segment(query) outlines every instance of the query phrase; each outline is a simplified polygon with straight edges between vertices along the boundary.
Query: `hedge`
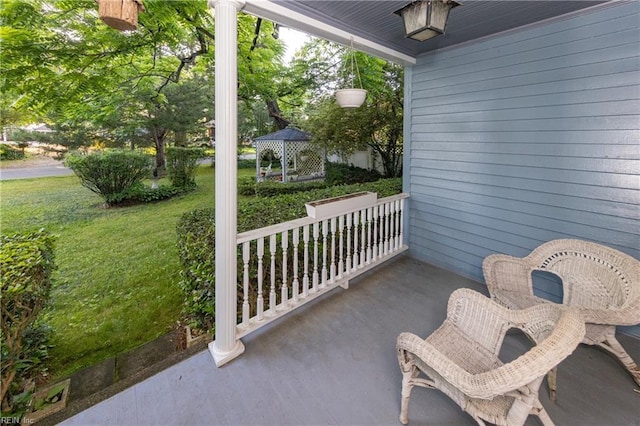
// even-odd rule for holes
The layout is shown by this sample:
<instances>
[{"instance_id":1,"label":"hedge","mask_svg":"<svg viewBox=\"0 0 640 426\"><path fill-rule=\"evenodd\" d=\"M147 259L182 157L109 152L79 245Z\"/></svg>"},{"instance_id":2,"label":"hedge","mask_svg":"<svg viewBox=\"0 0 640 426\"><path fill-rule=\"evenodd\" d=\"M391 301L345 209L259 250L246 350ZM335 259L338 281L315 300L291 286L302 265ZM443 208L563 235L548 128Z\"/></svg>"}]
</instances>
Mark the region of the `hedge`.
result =
<instances>
[{"instance_id":1,"label":"hedge","mask_svg":"<svg viewBox=\"0 0 640 426\"><path fill-rule=\"evenodd\" d=\"M255 179L245 179L238 182L238 193L241 195L250 196L255 195L263 197L271 197L284 194L291 194L341 185L345 185L372 182L382 179L380 173L374 170L369 170L349 165L327 162L325 169L325 179L321 181L299 182L291 182L284 184L280 182L270 181L256 183Z\"/></svg>"},{"instance_id":2,"label":"hedge","mask_svg":"<svg viewBox=\"0 0 640 426\"><path fill-rule=\"evenodd\" d=\"M42 230L36 232L24 233L1 237L0 252L0 270L1 284L0 313L2 317L1 326L2 384L1 397L3 409L14 414L25 408L25 398L18 398L23 392L27 382L35 377L47 353L45 328L37 324L38 317L49 300L52 283L51 276L55 266L53 250L54 238L46 232Z\"/></svg>"}]
</instances>

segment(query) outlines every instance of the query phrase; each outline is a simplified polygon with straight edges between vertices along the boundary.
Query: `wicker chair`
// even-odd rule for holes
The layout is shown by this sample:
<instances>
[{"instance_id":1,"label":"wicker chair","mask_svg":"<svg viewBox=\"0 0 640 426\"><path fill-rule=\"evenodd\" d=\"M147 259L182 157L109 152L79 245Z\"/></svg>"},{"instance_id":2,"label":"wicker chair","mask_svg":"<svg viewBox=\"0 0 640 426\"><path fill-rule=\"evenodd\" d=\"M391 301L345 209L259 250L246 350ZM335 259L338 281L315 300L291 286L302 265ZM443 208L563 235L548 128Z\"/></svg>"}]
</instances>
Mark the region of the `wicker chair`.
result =
<instances>
[{"instance_id":1,"label":"wicker chair","mask_svg":"<svg viewBox=\"0 0 640 426\"><path fill-rule=\"evenodd\" d=\"M499 305L483 295L468 289L458 289L449 298L446 321L425 340L411 333L400 333L397 342L398 357L403 377L400 422L408 424L408 408L411 390L415 386L439 389L452 399L481 425L486 421L499 425L522 425L530 414L537 415L546 426L554 424L538 399L538 391L541 383L548 371L573 352L584 336L585 328L578 312L551 304L540 305L524 310L510 310ZM498 357L505 334L510 328L518 328L538 344L511 362L503 363ZM421 373L428 377L422 378Z\"/></svg>"},{"instance_id":2,"label":"wicker chair","mask_svg":"<svg viewBox=\"0 0 640 426\"><path fill-rule=\"evenodd\" d=\"M586 334L582 343L599 346L618 358L637 384L640 385L640 370L638 366L620 344L615 336L616 325L635 325L640 323L640 262L633 257L608 247L587 241L567 239L559 239L542 244L526 257L518 258L499 254L488 256L483 263L484 276L492 299L509 308L520 309L542 303L551 303L547 300L534 296L532 271L545 271L555 274L563 280L563 305L578 308L586 325ZM550 372L548 383L552 399L555 399L556 387L556 368Z\"/></svg>"}]
</instances>

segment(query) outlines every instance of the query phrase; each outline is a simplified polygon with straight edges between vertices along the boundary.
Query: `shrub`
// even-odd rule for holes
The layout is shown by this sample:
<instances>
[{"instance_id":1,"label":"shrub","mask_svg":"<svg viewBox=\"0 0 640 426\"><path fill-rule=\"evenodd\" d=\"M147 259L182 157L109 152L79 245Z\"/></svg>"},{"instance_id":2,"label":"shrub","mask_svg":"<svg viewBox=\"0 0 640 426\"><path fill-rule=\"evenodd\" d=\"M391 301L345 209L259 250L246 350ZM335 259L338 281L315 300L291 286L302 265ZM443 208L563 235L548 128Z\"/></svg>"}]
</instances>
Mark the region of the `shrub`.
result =
<instances>
[{"instance_id":1,"label":"shrub","mask_svg":"<svg viewBox=\"0 0 640 426\"><path fill-rule=\"evenodd\" d=\"M215 238L214 209L201 209L184 214L179 221L177 229L179 254L182 268L180 286L184 290L186 311L199 327L208 329L212 327L215 315L215 260L214 256ZM379 197L385 197L401 192L402 184L400 178L393 178L370 183L326 188L291 194L280 195L267 198L257 197L239 200L238 205L238 233L296 219L306 215L305 203L316 200L362 191L377 192Z\"/></svg>"},{"instance_id":2,"label":"shrub","mask_svg":"<svg viewBox=\"0 0 640 426\"><path fill-rule=\"evenodd\" d=\"M150 175L152 164L152 157L138 152L119 150L111 150L85 155L74 153L68 156L65 161L65 165L73 170L76 175L80 178L82 185L99 195L110 205L117 204L126 198L126 193Z\"/></svg>"},{"instance_id":3,"label":"shrub","mask_svg":"<svg viewBox=\"0 0 640 426\"><path fill-rule=\"evenodd\" d=\"M192 188L196 186L195 175L198 160L204 157L204 150L200 148L168 147L166 150L166 161L169 178L173 186L180 188Z\"/></svg>"},{"instance_id":4,"label":"shrub","mask_svg":"<svg viewBox=\"0 0 640 426\"><path fill-rule=\"evenodd\" d=\"M17 160L25 158L25 152L18 149L16 149L9 145L5 144L0 144L0 160Z\"/></svg>"},{"instance_id":5,"label":"shrub","mask_svg":"<svg viewBox=\"0 0 640 426\"><path fill-rule=\"evenodd\" d=\"M255 169L256 167L256 161L251 159L239 159L237 165L238 169Z\"/></svg>"},{"instance_id":6,"label":"shrub","mask_svg":"<svg viewBox=\"0 0 640 426\"><path fill-rule=\"evenodd\" d=\"M14 412L19 409L20 402L26 402L17 397L24 389L26 380L34 377L47 353L46 339L47 335L45 327L36 325L39 314L48 301L52 284L51 275L55 267L53 251L53 237L42 231L1 237L0 256L0 267L1 287L0 310L2 317L0 330L2 335L1 399L3 408Z\"/></svg>"},{"instance_id":7,"label":"shrub","mask_svg":"<svg viewBox=\"0 0 640 426\"><path fill-rule=\"evenodd\" d=\"M379 180L381 177L380 173L375 170L369 170L351 165L327 162L326 165L326 171L325 180L329 186L348 184L371 182Z\"/></svg>"},{"instance_id":8,"label":"shrub","mask_svg":"<svg viewBox=\"0 0 640 426\"><path fill-rule=\"evenodd\" d=\"M139 184L131 188L125 192L122 202L126 203L127 201L132 202L148 203L168 199L185 192L187 189L173 186L161 185L154 189L143 184Z\"/></svg>"}]
</instances>

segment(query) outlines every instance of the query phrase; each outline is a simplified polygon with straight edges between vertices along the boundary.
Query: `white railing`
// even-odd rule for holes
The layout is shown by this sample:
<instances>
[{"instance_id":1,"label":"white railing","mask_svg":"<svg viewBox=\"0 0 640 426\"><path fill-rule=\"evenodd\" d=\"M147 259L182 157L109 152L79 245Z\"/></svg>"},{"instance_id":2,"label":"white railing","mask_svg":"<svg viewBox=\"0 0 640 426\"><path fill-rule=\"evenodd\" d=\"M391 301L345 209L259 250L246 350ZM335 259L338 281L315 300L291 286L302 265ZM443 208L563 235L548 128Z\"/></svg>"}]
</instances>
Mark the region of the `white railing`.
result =
<instances>
[{"instance_id":1,"label":"white railing","mask_svg":"<svg viewBox=\"0 0 640 426\"><path fill-rule=\"evenodd\" d=\"M368 206L318 219L308 217L238 234L239 269L238 312L237 339L242 337L338 286L348 288L349 280L403 252L408 248L404 243L403 230L404 201L409 195L404 193L377 200Z\"/></svg>"}]
</instances>

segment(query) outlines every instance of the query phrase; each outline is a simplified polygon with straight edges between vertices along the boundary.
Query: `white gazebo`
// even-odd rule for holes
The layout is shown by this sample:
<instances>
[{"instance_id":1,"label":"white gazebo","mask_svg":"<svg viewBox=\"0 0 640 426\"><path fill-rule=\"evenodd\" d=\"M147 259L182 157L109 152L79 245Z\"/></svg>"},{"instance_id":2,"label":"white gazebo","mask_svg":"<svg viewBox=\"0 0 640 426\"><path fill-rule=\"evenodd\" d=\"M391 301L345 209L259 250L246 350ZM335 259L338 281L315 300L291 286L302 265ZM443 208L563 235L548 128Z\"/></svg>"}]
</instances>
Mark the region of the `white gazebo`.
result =
<instances>
[{"instance_id":1,"label":"white gazebo","mask_svg":"<svg viewBox=\"0 0 640 426\"><path fill-rule=\"evenodd\" d=\"M261 182L270 180L284 182L302 181L323 179L325 174L325 150L317 145L311 142L311 136L307 133L295 128L289 127L254 139L256 150L256 181Z\"/></svg>"}]
</instances>

